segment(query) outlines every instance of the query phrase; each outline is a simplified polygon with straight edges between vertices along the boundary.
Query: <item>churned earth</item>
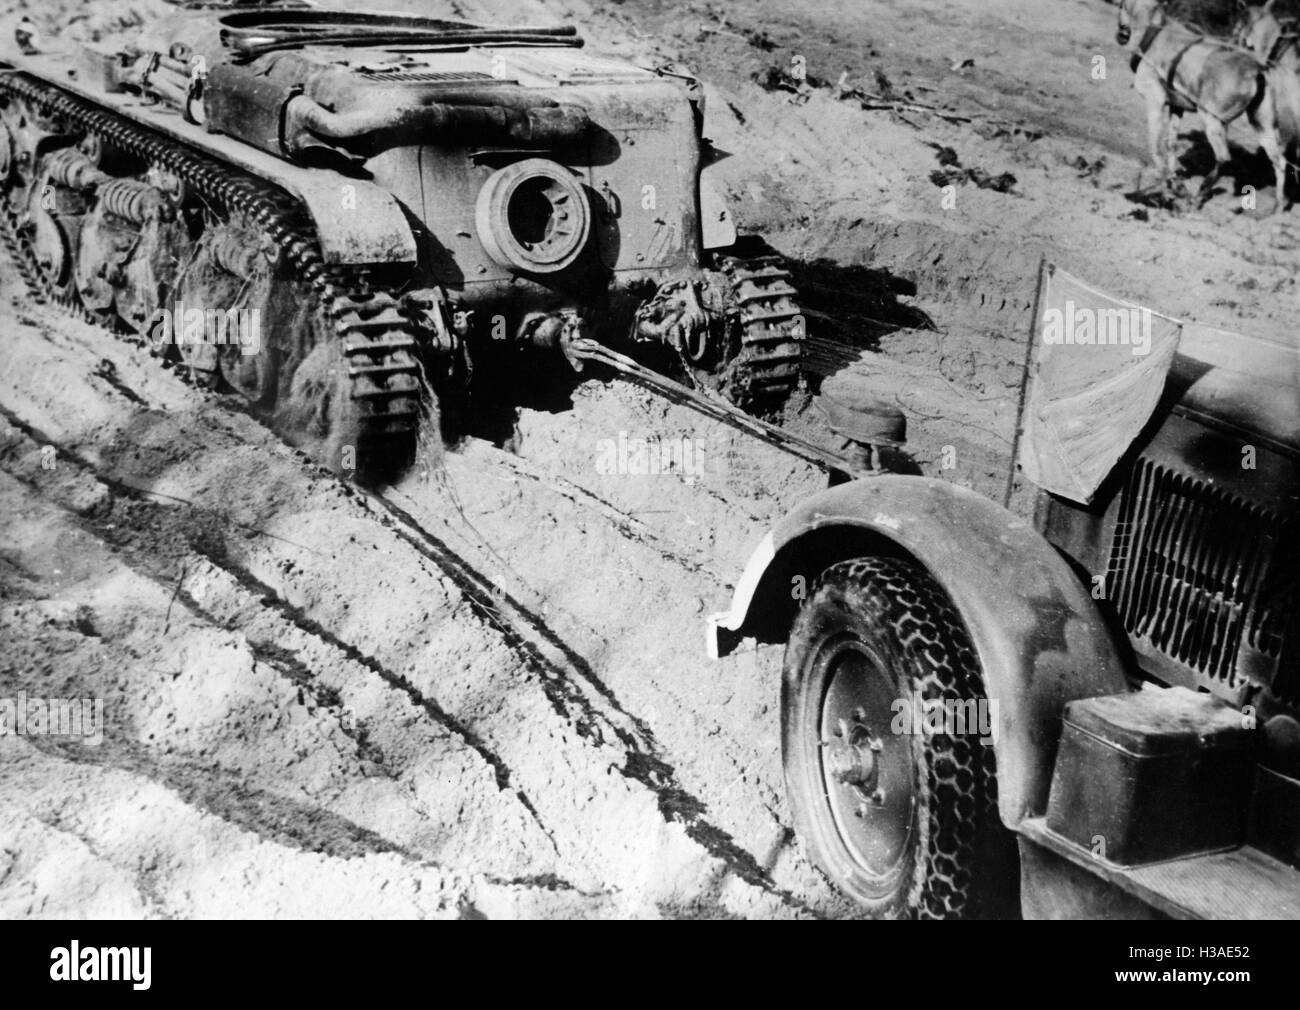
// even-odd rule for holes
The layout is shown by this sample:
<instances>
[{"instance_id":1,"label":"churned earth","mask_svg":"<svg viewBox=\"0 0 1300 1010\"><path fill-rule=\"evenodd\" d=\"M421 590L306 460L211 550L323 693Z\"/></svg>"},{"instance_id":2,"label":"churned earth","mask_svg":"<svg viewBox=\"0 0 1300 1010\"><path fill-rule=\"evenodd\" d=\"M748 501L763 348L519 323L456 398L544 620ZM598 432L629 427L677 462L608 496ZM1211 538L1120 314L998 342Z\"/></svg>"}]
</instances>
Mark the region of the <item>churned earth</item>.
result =
<instances>
[{"instance_id":1,"label":"churned earth","mask_svg":"<svg viewBox=\"0 0 1300 1010\"><path fill-rule=\"evenodd\" d=\"M838 917L856 914L805 859L783 795L779 751L779 650L752 651L712 664L703 651L705 614L722 608L751 548L783 511L824 484L825 476L781 453L606 375L585 378L564 410L521 410L508 439L466 441L381 493L366 493L324 472L225 399L193 389L138 347L31 304L6 260L0 283L0 697L103 698L104 738L98 746L33 737L0 739L0 913L4 916L648 916ZM1114 35L1115 9L1097 0L842 0L801 7L769 0L730 3L389 0L379 6L511 23L575 22L596 51L688 67L709 81L707 131L727 157L716 166L741 224L788 257L809 311L814 378L850 366L906 412L914 458L923 471L1002 495L1038 264L1043 255L1099 286L1181 317L1279 339L1295 339L1297 213L1269 220L1275 187L1239 132L1241 182L1258 190L1254 210L1231 179L1201 212L1134 201L1145 146L1143 114ZM636 476L602 465L621 438L680 438L697 452L695 472ZM103 2L62 8L79 30L157 14L158 3ZM824 439L808 390L790 402L785 423ZM1184 121L1191 169L1204 171L1193 121ZM58 9L40 3L32 15L52 29Z\"/></svg>"}]
</instances>

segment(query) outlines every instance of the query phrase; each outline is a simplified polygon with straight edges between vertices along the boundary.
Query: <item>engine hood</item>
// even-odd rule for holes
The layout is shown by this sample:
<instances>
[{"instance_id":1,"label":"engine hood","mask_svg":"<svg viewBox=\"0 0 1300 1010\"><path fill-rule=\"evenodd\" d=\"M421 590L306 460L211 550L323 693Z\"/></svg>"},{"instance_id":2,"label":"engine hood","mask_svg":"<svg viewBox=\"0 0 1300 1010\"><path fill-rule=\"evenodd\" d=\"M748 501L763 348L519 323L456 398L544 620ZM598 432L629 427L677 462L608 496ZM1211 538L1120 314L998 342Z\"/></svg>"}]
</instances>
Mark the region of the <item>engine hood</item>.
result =
<instances>
[{"instance_id":1,"label":"engine hood","mask_svg":"<svg viewBox=\"0 0 1300 1010\"><path fill-rule=\"evenodd\" d=\"M1229 427L1268 442L1276 449L1294 457L1300 456L1300 348L1230 333L1188 325L1168 379L1177 410L1206 423Z\"/></svg>"}]
</instances>

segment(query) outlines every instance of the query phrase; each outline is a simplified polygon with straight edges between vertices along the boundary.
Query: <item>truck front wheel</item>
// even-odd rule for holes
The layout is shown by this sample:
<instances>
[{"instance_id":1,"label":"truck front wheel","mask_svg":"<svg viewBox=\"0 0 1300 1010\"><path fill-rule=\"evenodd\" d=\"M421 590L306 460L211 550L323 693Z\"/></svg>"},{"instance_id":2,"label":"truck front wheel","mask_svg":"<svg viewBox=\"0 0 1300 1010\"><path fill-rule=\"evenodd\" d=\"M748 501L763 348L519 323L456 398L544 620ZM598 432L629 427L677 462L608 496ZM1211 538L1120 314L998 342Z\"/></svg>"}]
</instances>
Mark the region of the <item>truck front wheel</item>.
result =
<instances>
[{"instance_id":1,"label":"truck front wheel","mask_svg":"<svg viewBox=\"0 0 1300 1010\"><path fill-rule=\"evenodd\" d=\"M1006 865L979 866L991 833L1006 834L997 820L991 713L984 699L979 668L964 625L937 583L917 565L892 558L861 558L833 565L822 574L797 616L786 648L782 692L782 740L785 777L796 826L815 863L843 890L879 917L960 918L988 912L985 896L996 884L985 876L1006 873Z\"/></svg>"}]
</instances>

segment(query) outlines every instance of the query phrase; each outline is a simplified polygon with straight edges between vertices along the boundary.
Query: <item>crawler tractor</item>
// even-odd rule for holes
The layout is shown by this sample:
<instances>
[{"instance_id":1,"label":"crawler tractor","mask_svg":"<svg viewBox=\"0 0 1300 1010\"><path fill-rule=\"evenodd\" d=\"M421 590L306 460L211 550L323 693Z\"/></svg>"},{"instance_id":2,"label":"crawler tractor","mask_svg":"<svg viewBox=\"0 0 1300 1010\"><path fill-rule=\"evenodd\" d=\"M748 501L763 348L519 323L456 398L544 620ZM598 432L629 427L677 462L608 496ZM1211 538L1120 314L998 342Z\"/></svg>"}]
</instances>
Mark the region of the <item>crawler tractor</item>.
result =
<instances>
[{"instance_id":1,"label":"crawler tractor","mask_svg":"<svg viewBox=\"0 0 1300 1010\"><path fill-rule=\"evenodd\" d=\"M526 348L565 355L575 341L593 338L646 354L754 412L779 404L799 381L803 323L788 276L774 259L728 256L736 233L707 176L714 153L702 134L704 94L697 80L668 68L652 70L588 55L573 28L505 28L393 14L336 11L289 3L261 6L178 4L174 13L129 32L80 43L49 41L26 19L18 24L0 83L0 233L34 295L160 348L205 384L240 395L290 441L313 448L333 468L383 469L410 457L420 427L438 426L438 402L463 404L477 348ZM222 339L211 324L232 313L261 327L256 339Z\"/></svg>"}]
</instances>

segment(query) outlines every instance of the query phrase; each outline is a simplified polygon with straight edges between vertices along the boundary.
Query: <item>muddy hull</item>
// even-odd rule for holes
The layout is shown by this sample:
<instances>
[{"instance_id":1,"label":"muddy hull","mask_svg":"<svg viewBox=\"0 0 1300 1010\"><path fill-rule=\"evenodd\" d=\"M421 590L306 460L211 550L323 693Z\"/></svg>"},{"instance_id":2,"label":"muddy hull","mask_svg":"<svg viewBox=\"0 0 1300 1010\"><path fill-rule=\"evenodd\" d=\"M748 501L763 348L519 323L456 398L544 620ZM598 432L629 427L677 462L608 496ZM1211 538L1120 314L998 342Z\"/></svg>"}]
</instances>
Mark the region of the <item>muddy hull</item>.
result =
<instances>
[{"instance_id":1,"label":"muddy hull","mask_svg":"<svg viewBox=\"0 0 1300 1010\"><path fill-rule=\"evenodd\" d=\"M696 376L746 409L777 407L799 382L804 324L787 274L771 261L747 264L706 253L700 214L704 147L698 84L586 55L571 31L498 30L449 22L280 7L254 12L189 11L165 18L129 38L12 54L3 91L5 238L37 296L152 344L211 387L236 391L293 443L311 446L331 469L352 472L360 455L386 473L412 455L419 430L454 435L465 412L475 355L511 344L563 358L572 341L596 337Z\"/></svg>"}]
</instances>

